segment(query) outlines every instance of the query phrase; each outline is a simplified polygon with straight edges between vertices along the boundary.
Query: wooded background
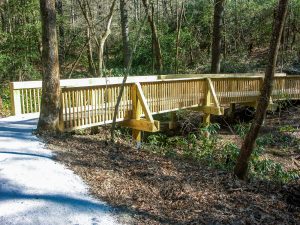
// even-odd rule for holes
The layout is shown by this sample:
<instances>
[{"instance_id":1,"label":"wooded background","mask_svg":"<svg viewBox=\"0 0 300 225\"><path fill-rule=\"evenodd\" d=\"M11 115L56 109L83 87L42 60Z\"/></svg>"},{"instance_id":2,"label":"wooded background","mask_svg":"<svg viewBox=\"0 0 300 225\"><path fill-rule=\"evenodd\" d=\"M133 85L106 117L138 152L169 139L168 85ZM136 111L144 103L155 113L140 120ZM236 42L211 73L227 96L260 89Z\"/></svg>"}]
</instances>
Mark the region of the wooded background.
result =
<instances>
[{"instance_id":1,"label":"wooded background","mask_svg":"<svg viewBox=\"0 0 300 225\"><path fill-rule=\"evenodd\" d=\"M204 73L210 71L211 55L213 32L213 18L215 1L211 0L112 0L56 0L56 5L58 24L59 50L61 73L61 78L93 77L106 76L121 76L126 72L126 68L130 68L129 73L138 75L160 73ZM221 72L243 72L264 71L267 51L271 35L276 2L275 0L227 0L224 4L224 15L222 22ZM41 29L39 0L0 0L0 7L0 82L4 84L10 81L17 81L41 79ZM288 16L282 40L278 63L278 70L293 72L300 65L300 0L291 0ZM6 95L3 90L8 85L2 85L1 94L4 100Z\"/></svg>"}]
</instances>

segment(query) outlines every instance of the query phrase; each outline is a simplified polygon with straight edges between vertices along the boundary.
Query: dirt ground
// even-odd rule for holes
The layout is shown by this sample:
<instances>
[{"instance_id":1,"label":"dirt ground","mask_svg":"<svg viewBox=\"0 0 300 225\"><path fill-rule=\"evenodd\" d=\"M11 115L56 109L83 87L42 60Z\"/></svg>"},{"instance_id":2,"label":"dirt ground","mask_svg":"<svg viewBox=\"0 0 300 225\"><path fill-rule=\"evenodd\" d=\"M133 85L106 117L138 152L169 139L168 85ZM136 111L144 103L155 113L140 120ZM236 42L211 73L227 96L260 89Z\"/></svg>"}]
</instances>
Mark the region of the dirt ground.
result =
<instances>
[{"instance_id":1,"label":"dirt ground","mask_svg":"<svg viewBox=\"0 0 300 225\"><path fill-rule=\"evenodd\" d=\"M109 130L102 127L100 134L96 135L77 134L51 137L45 138L50 148L56 151L58 160L62 162L82 177L91 188L91 192L96 196L117 208L119 212L130 215L130 221L120 217L120 221L129 224L264 224L300 224L300 208L291 203L289 194L291 189L300 185L299 180L292 184L282 185L266 181L254 179L244 182L235 179L231 173L213 169L199 163L183 159L163 157L146 150L136 150L126 138L120 136L114 145L107 141ZM290 117L287 111L285 121L294 125L300 122L297 117L300 113L292 113ZM271 115L266 122L265 132L273 126L278 126L276 117ZM223 132L223 136L234 137L228 132ZM278 157L270 150L268 154ZM286 165L290 164L292 160L287 160ZM294 157L295 151L289 151Z\"/></svg>"}]
</instances>

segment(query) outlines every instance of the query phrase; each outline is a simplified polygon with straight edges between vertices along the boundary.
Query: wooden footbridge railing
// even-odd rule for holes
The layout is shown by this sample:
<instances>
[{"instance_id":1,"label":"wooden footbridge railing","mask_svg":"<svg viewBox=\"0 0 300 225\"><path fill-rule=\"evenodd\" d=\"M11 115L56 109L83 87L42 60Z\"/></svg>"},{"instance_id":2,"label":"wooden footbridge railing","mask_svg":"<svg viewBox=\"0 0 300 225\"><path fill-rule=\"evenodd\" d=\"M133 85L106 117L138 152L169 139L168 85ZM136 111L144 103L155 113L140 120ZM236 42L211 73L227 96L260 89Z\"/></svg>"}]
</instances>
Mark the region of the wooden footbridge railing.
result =
<instances>
[{"instance_id":1,"label":"wooden footbridge railing","mask_svg":"<svg viewBox=\"0 0 300 225\"><path fill-rule=\"evenodd\" d=\"M176 111L180 109L195 109L204 113L204 120L207 124L210 119L210 115L224 115L224 109L234 103L240 103L255 106L258 98L263 80L263 74L236 74L234 75L189 75L187 79L184 75L152 76L144 77L130 77L125 85L120 105L117 114L117 122L123 125L134 129L135 138L139 139L140 131L156 132L160 130L160 123L152 118L156 114ZM95 78L91 79L61 80L61 123L66 131L112 123L115 107L123 78ZM38 113L40 108L41 82L37 81L34 82L15 82L11 83L11 91L13 110L14 114L19 114ZM286 99L300 99L300 76L286 76L283 74L276 74L273 93L271 101L276 101Z\"/></svg>"}]
</instances>

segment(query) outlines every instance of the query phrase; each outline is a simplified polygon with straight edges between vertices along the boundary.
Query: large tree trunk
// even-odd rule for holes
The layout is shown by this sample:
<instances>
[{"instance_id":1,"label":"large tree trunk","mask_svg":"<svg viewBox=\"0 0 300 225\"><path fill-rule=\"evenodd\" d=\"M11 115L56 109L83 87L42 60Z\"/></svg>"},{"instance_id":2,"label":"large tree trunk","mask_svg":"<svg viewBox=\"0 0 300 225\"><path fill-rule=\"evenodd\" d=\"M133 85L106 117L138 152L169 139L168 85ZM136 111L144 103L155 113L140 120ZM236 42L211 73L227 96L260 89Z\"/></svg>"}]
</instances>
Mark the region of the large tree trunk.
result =
<instances>
[{"instance_id":1,"label":"large tree trunk","mask_svg":"<svg viewBox=\"0 0 300 225\"><path fill-rule=\"evenodd\" d=\"M40 0L40 4L42 24L42 43L43 47L42 54L43 76L42 92L41 109L40 116L38 124L38 131L55 131L59 130L59 122L60 100L59 66L58 53L58 48L56 28L56 21L55 0Z\"/></svg>"},{"instance_id":2,"label":"large tree trunk","mask_svg":"<svg viewBox=\"0 0 300 225\"><path fill-rule=\"evenodd\" d=\"M249 160L254 148L255 142L264 119L264 116L266 112L269 102L273 87L273 83L278 53L281 38L288 7L288 0L280 0L279 3L276 17L271 40L270 44L268 65L267 66L265 74L265 78L263 84L260 97L258 103L256 114L249 131L245 138L235 167L234 172L237 177L241 179L245 179L247 175Z\"/></svg>"},{"instance_id":3,"label":"large tree trunk","mask_svg":"<svg viewBox=\"0 0 300 225\"><path fill-rule=\"evenodd\" d=\"M148 0L142 0L148 20L148 21L150 25L153 37L154 53L155 53L156 63L155 67L156 67L157 72L161 72L163 69L163 62L162 57L160 44L157 32L157 29L154 20L151 15L150 11L149 4Z\"/></svg>"},{"instance_id":4,"label":"large tree trunk","mask_svg":"<svg viewBox=\"0 0 300 225\"><path fill-rule=\"evenodd\" d=\"M129 64L131 52L131 50L129 38L129 33L128 14L128 9L129 1L127 0L120 0L120 4L121 20L122 35L123 45L123 51L124 63L124 67L127 68Z\"/></svg>"},{"instance_id":5,"label":"large tree trunk","mask_svg":"<svg viewBox=\"0 0 300 225\"><path fill-rule=\"evenodd\" d=\"M222 32L222 20L224 12L224 4L225 0L215 0L214 3L214 16L213 29L212 48L212 54L211 69L211 73L219 73L220 71L221 56Z\"/></svg>"}]
</instances>

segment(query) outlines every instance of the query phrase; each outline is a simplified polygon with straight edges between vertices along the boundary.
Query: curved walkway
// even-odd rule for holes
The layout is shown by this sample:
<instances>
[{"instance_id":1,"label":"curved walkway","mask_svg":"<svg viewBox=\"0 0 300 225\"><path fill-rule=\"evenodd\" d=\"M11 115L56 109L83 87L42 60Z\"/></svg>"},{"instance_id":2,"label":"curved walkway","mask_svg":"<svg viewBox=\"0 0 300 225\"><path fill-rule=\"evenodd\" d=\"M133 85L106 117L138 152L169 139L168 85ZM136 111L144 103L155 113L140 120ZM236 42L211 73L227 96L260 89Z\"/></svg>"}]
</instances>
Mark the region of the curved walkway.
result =
<instances>
[{"instance_id":1,"label":"curved walkway","mask_svg":"<svg viewBox=\"0 0 300 225\"><path fill-rule=\"evenodd\" d=\"M90 225L105 225L118 224L113 213L111 208L104 203L93 199L88 193L88 188L79 177L59 163L52 159L53 155L51 151L46 149L43 144L32 134L32 130L36 127L37 119L32 117L12 117L0 119L0 224L37 225L41 224L45 225L49 224L54 225L77 224Z\"/></svg>"}]
</instances>

